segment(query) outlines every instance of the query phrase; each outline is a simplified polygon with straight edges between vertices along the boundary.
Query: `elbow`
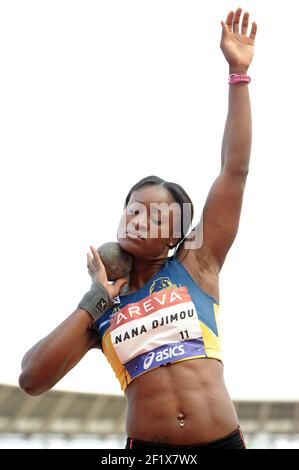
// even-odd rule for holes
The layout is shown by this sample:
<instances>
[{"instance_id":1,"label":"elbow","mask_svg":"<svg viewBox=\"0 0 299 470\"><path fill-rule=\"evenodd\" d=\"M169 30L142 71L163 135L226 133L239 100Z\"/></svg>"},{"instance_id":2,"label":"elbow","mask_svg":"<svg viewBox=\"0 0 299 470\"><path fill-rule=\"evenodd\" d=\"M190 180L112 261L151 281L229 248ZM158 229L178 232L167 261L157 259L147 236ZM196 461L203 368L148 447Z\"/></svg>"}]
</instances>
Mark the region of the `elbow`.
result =
<instances>
[{"instance_id":1,"label":"elbow","mask_svg":"<svg viewBox=\"0 0 299 470\"><path fill-rule=\"evenodd\" d=\"M22 390L29 395L34 396L40 395L44 393L50 389L48 388L42 387L40 383L38 382L34 376L29 373L23 372L22 372L19 377L19 385Z\"/></svg>"},{"instance_id":2,"label":"elbow","mask_svg":"<svg viewBox=\"0 0 299 470\"><path fill-rule=\"evenodd\" d=\"M38 395L36 385L33 379L30 375L23 372L22 372L19 377L19 385L22 390L26 393L32 396Z\"/></svg>"}]
</instances>

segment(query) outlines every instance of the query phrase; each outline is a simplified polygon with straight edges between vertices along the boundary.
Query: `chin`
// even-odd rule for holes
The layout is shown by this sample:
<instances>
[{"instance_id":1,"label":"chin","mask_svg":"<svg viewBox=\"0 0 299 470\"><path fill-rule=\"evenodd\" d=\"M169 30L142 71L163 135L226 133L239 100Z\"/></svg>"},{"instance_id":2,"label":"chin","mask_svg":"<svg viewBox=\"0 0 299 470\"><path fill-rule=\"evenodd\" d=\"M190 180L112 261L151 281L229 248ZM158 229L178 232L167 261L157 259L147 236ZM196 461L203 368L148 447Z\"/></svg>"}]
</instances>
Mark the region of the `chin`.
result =
<instances>
[{"instance_id":1,"label":"chin","mask_svg":"<svg viewBox=\"0 0 299 470\"><path fill-rule=\"evenodd\" d=\"M134 240L127 238L119 238L117 235L117 238L118 242L122 249L123 249L131 254L131 255L141 257L144 253L140 246L138 246L136 242Z\"/></svg>"}]
</instances>

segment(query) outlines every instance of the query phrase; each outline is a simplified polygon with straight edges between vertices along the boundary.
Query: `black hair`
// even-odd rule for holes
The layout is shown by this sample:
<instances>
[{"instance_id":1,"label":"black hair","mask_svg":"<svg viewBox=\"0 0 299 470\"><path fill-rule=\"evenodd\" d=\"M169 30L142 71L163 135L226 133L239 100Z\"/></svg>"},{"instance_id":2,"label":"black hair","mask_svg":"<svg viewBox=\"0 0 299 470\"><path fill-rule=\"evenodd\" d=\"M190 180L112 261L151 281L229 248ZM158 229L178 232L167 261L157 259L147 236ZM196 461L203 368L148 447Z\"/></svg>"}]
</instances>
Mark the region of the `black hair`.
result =
<instances>
[{"instance_id":1,"label":"black hair","mask_svg":"<svg viewBox=\"0 0 299 470\"><path fill-rule=\"evenodd\" d=\"M181 214L181 239L176 243L175 247L177 252L180 245L186 237L188 233L187 233L190 223L190 219L192 223L194 213L194 209L192 201L182 186L176 183L167 181L155 175L151 175L143 178L134 185L130 190L126 198L125 203L125 208L129 201L131 196L134 191L148 185L158 185L168 190L172 195L175 201L180 204ZM186 212L188 217L187 218L188 225L189 226L185 227L186 223Z\"/></svg>"}]
</instances>

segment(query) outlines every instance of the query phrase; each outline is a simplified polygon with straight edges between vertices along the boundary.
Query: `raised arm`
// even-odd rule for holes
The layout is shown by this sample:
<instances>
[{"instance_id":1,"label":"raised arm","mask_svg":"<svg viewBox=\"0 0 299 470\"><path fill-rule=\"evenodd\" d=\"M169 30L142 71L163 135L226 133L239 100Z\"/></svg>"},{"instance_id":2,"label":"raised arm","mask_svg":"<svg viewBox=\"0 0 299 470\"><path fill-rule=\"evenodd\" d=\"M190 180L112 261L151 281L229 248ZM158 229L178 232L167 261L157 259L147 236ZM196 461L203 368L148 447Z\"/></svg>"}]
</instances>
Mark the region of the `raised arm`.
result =
<instances>
[{"instance_id":1,"label":"raised arm","mask_svg":"<svg viewBox=\"0 0 299 470\"><path fill-rule=\"evenodd\" d=\"M228 112L223 136L221 156L221 169L208 194L203 210L201 220L196 228L201 224L203 237L201 247L193 250L197 258L203 258L215 267L218 272L220 271L226 256L234 240L237 233L240 217L244 190L249 167L252 134L250 101L248 83L229 84L229 95ZM229 74L236 74L247 75L248 69L253 57L254 42L257 29L257 25L253 21L250 37L247 36L249 13L244 13L240 34L239 29L240 18L242 10L238 8L235 13L231 11L228 15L225 23L221 21L222 27L222 35L220 47L229 65ZM185 248L180 248L181 253L186 250Z\"/></svg>"}]
</instances>

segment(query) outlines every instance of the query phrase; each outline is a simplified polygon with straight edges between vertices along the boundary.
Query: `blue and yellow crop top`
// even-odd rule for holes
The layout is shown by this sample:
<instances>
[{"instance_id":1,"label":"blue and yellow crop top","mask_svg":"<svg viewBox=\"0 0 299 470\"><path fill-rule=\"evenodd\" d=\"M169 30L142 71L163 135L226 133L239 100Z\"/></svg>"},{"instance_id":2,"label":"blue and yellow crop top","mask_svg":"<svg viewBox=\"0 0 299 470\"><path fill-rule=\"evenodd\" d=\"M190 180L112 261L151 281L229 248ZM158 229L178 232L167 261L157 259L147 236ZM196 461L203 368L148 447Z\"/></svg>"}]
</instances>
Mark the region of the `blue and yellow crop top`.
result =
<instances>
[{"instance_id":1,"label":"blue and yellow crop top","mask_svg":"<svg viewBox=\"0 0 299 470\"><path fill-rule=\"evenodd\" d=\"M215 358L222 362L219 330L218 313L219 305L214 298L202 290L179 260L174 255L167 258L163 267L141 288L130 294L123 294L114 298L114 306L108 309L96 323L101 349L114 371L123 391L131 381L141 375L166 364L198 358Z\"/></svg>"}]
</instances>

